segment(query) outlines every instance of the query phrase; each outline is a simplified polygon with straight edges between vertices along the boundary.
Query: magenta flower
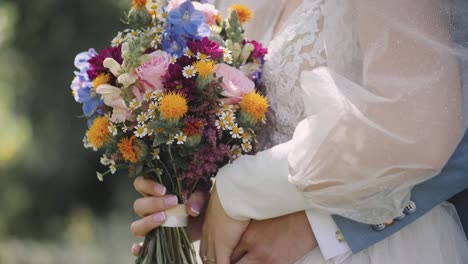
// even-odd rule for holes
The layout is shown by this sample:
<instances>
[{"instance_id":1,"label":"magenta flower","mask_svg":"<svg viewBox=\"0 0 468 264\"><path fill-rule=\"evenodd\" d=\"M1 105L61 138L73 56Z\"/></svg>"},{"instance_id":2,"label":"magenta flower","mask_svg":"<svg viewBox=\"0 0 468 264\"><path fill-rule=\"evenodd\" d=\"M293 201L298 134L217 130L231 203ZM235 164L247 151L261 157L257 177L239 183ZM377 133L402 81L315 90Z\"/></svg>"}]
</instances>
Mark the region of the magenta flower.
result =
<instances>
[{"instance_id":1,"label":"magenta flower","mask_svg":"<svg viewBox=\"0 0 468 264\"><path fill-rule=\"evenodd\" d=\"M245 41L244 39L243 44L244 45L250 43L254 46L254 50L252 51L251 56L255 59L263 59L264 56L268 53L268 49L264 47L263 46L262 44L254 40L250 41Z\"/></svg>"},{"instance_id":2,"label":"magenta flower","mask_svg":"<svg viewBox=\"0 0 468 264\"><path fill-rule=\"evenodd\" d=\"M87 73L90 79L90 80L94 80L96 77L102 73L109 73L109 70L105 67L103 65L103 61L107 58L112 58L116 60L121 65L123 61L121 53L121 46L116 46L118 47L107 47L100 51L98 55L94 56L88 61L90 65L90 68Z\"/></svg>"},{"instance_id":3,"label":"magenta flower","mask_svg":"<svg viewBox=\"0 0 468 264\"><path fill-rule=\"evenodd\" d=\"M200 40L191 40L187 42L187 45L192 52L196 55L199 51L202 55L203 54L207 55L211 57L211 59L217 60L218 59L223 55L223 51L220 48L219 44L215 42L210 40L206 37L205 37Z\"/></svg>"}]
</instances>

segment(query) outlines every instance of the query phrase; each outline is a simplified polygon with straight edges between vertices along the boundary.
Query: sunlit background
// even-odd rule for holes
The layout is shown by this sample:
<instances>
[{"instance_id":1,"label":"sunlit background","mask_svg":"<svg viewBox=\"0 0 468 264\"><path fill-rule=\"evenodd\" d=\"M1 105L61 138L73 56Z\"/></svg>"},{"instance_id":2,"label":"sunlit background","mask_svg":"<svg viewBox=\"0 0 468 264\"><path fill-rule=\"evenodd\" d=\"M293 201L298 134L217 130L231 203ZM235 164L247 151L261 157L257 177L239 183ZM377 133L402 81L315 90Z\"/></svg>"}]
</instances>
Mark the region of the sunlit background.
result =
<instances>
[{"instance_id":1,"label":"sunlit background","mask_svg":"<svg viewBox=\"0 0 468 264\"><path fill-rule=\"evenodd\" d=\"M97 154L82 147L82 138L86 127L85 120L79 118L81 106L73 101L69 87L73 76L73 59L77 53L93 47L98 50L104 47L123 26L119 21L129 4L130 0L43 0L39 1L23 0L0 0L0 246L0 263L5 264L104 263L132 263L133 258L130 253L130 246L135 241L130 234L129 225L135 217L132 211L132 202L137 195L132 188L132 180L125 175L114 175L102 183L95 178L95 171L104 169L99 164Z\"/></svg>"}]
</instances>

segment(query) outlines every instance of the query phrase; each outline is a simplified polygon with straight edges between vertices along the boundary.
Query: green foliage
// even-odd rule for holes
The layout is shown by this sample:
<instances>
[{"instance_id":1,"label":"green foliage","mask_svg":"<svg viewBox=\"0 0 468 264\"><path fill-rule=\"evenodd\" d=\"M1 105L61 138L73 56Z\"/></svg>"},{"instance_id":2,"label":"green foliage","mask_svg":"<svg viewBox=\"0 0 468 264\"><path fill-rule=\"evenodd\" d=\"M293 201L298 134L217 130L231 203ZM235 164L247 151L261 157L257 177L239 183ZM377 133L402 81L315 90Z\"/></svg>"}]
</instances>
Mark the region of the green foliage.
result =
<instances>
[{"instance_id":1,"label":"green foliage","mask_svg":"<svg viewBox=\"0 0 468 264\"><path fill-rule=\"evenodd\" d=\"M60 237L64 228L64 219L74 207L81 206L89 207L102 216L110 207L114 189L121 179L129 186L127 177L116 177L111 181L101 183L96 180L95 171L103 170L97 154L83 148L81 143L86 126L86 122L77 118L82 112L80 105L74 102L69 86L74 72L73 60L76 54L93 46L98 50L109 44L115 33L121 28L118 22L124 6L128 8L128 0L88 0L72 1L54 0L40 1L18 0L0 0L0 9L15 16L4 16L0 11L0 113L5 106L12 118L1 119L9 135L26 135L10 142L23 149L16 153L15 158L6 160L5 166L0 166L0 197L2 201L0 208L0 228L7 236L24 237ZM13 27L7 32L3 30L4 19ZM122 197L132 195L131 190L127 187L128 193L118 193ZM0 149L6 149L2 141ZM19 123L18 129L12 129Z\"/></svg>"}]
</instances>

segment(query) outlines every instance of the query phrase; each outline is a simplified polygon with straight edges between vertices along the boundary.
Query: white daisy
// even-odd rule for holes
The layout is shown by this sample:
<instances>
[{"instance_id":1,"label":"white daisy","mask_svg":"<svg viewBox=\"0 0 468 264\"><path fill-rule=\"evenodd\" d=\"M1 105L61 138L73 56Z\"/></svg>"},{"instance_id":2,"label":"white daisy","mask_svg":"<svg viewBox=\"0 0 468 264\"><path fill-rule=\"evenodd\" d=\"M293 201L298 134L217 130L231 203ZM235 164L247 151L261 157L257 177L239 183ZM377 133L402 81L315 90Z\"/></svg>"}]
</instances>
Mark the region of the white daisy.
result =
<instances>
[{"instance_id":1,"label":"white daisy","mask_svg":"<svg viewBox=\"0 0 468 264\"><path fill-rule=\"evenodd\" d=\"M172 64L175 64L178 58L177 55L173 55L170 60L171 65Z\"/></svg>"},{"instance_id":2,"label":"white daisy","mask_svg":"<svg viewBox=\"0 0 468 264\"><path fill-rule=\"evenodd\" d=\"M244 131L244 133L242 133L241 137L243 142L251 142L252 137L250 133Z\"/></svg>"},{"instance_id":3,"label":"white daisy","mask_svg":"<svg viewBox=\"0 0 468 264\"><path fill-rule=\"evenodd\" d=\"M139 114L136 119L139 124L142 124L148 120L148 115L147 117L146 113L143 112Z\"/></svg>"},{"instance_id":4,"label":"white daisy","mask_svg":"<svg viewBox=\"0 0 468 264\"><path fill-rule=\"evenodd\" d=\"M152 153L153 158L154 159L152 160L157 159L159 160L160 158L159 153L160 155L160 150L159 148L155 148Z\"/></svg>"},{"instance_id":5,"label":"white daisy","mask_svg":"<svg viewBox=\"0 0 468 264\"><path fill-rule=\"evenodd\" d=\"M162 176L163 172L162 169L158 168L156 168L155 167L154 172L157 176Z\"/></svg>"},{"instance_id":6,"label":"white daisy","mask_svg":"<svg viewBox=\"0 0 468 264\"><path fill-rule=\"evenodd\" d=\"M154 130L150 129L149 124L144 125L146 126L147 134L147 136L149 136L153 135L153 131Z\"/></svg>"},{"instance_id":7,"label":"white daisy","mask_svg":"<svg viewBox=\"0 0 468 264\"><path fill-rule=\"evenodd\" d=\"M126 133L128 131L128 127L124 124L121 128L124 133Z\"/></svg>"},{"instance_id":8,"label":"white daisy","mask_svg":"<svg viewBox=\"0 0 468 264\"><path fill-rule=\"evenodd\" d=\"M148 107L148 113L153 113L154 115L154 113L157 109L158 108L158 104L155 102L151 102Z\"/></svg>"},{"instance_id":9,"label":"white daisy","mask_svg":"<svg viewBox=\"0 0 468 264\"><path fill-rule=\"evenodd\" d=\"M119 46L119 45L123 43L125 39L123 38L122 33L123 32L119 32L117 36L112 40L111 45L113 47Z\"/></svg>"},{"instance_id":10,"label":"white daisy","mask_svg":"<svg viewBox=\"0 0 468 264\"><path fill-rule=\"evenodd\" d=\"M104 175L98 172L96 172L97 177L99 181L103 182L103 179Z\"/></svg>"},{"instance_id":11,"label":"white daisy","mask_svg":"<svg viewBox=\"0 0 468 264\"><path fill-rule=\"evenodd\" d=\"M241 147L237 145L233 145L235 146L232 146L231 151L232 157L233 159L237 159L242 153Z\"/></svg>"},{"instance_id":12,"label":"white daisy","mask_svg":"<svg viewBox=\"0 0 468 264\"><path fill-rule=\"evenodd\" d=\"M96 149L90 142L88 137L88 133L86 133L83 139L83 146L87 149L94 149L92 150L97 151L97 147Z\"/></svg>"},{"instance_id":13,"label":"white daisy","mask_svg":"<svg viewBox=\"0 0 468 264\"><path fill-rule=\"evenodd\" d=\"M163 96L164 96L164 92L161 90L155 90L152 92L151 99L159 101L162 100Z\"/></svg>"},{"instance_id":14,"label":"white daisy","mask_svg":"<svg viewBox=\"0 0 468 264\"><path fill-rule=\"evenodd\" d=\"M193 52L187 47L185 47L183 51L184 52L184 56L186 56L190 58L193 56Z\"/></svg>"},{"instance_id":15,"label":"white daisy","mask_svg":"<svg viewBox=\"0 0 468 264\"><path fill-rule=\"evenodd\" d=\"M180 145L184 144L187 138L187 136L185 136L182 132L178 134L173 138L176 140L178 145Z\"/></svg>"},{"instance_id":16,"label":"white daisy","mask_svg":"<svg viewBox=\"0 0 468 264\"><path fill-rule=\"evenodd\" d=\"M233 62L233 58L231 54L223 54L223 59L226 64L232 64Z\"/></svg>"},{"instance_id":17,"label":"white daisy","mask_svg":"<svg viewBox=\"0 0 468 264\"><path fill-rule=\"evenodd\" d=\"M240 138L238 139L242 138L242 135L244 131L243 128L239 127L238 126L237 124L233 126L230 132L230 133L232 136L232 138Z\"/></svg>"},{"instance_id":18,"label":"white daisy","mask_svg":"<svg viewBox=\"0 0 468 264\"><path fill-rule=\"evenodd\" d=\"M147 135L148 131L147 132L147 127L144 125L143 125L140 124L136 126L135 129L134 133L136 137L141 138L142 138Z\"/></svg>"},{"instance_id":19,"label":"white daisy","mask_svg":"<svg viewBox=\"0 0 468 264\"><path fill-rule=\"evenodd\" d=\"M157 26L154 28L156 33L160 34L161 33L162 33L164 29L162 25L161 24L157 24L159 25L155 25Z\"/></svg>"},{"instance_id":20,"label":"white daisy","mask_svg":"<svg viewBox=\"0 0 468 264\"><path fill-rule=\"evenodd\" d=\"M247 153L251 151L252 150L252 146L250 142L245 142L241 144L242 150Z\"/></svg>"},{"instance_id":21,"label":"white daisy","mask_svg":"<svg viewBox=\"0 0 468 264\"><path fill-rule=\"evenodd\" d=\"M117 129L117 128L112 122L108 127L109 133L110 133L114 136L116 136L118 132Z\"/></svg>"},{"instance_id":22,"label":"white daisy","mask_svg":"<svg viewBox=\"0 0 468 264\"><path fill-rule=\"evenodd\" d=\"M115 174L116 170L116 165L114 160L111 160L111 162L109 166L109 167L111 174Z\"/></svg>"},{"instance_id":23,"label":"white daisy","mask_svg":"<svg viewBox=\"0 0 468 264\"><path fill-rule=\"evenodd\" d=\"M188 65L184 67L182 72L184 77L186 78L190 78L195 77L197 72L196 71L194 66L192 65Z\"/></svg>"},{"instance_id":24,"label":"white daisy","mask_svg":"<svg viewBox=\"0 0 468 264\"><path fill-rule=\"evenodd\" d=\"M223 120L216 120L215 123L215 127L216 125L217 129L227 130L228 129L225 121Z\"/></svg>"},{"instance_id":25,"label":"white daisy","mask_svg":"<svg viewBox=\"0 0 468 264\"><path fill-rule=\"evenodd\" d=\"M174 136L170 134L168 135L168 139L166 143L168 145L169 145L173 144L174 140Z\"/></svg>"},{"instance_id":26,"label":"white daisy","mask_svg":"<svg viewBox=\"0 0 468 264\"><path fill-rule=\"evenodd\" d=\"M134 99L130 102L129 107L131 111L133 111L139 108L140 106L141 108L141 102L136 99Z\"/></svg>"},{"instance_id":27,"label":"white daisy","mask_svg":"<svg viewBox=\"0 0 468 264\"><path fill-rule=\"evenodd\" d=\"M211 58L210 57L209 55L198 52L197 53L196 58L199 60L206 61Z\"/></svg>"},{"instance_id":28,"label":"white daisy","mask_svg":"<svg viewBox=\"0 0 468 264\"><path fill-rule=\"evenodd\" d=\"M103 155L100 159L100 163L105 166L110 164L111 160L104 154Z\"/></svg>"},{"instance_id":29,"label":"white daisy","mask_svg":"<svg viewBox=\"0 0 468 264\"><path fill-rule=\"evenodd\" d=\"M152 91L146 91L143 96L143 100L145 101L149 101L152 97Z\"/></svg>"}]
</instances>

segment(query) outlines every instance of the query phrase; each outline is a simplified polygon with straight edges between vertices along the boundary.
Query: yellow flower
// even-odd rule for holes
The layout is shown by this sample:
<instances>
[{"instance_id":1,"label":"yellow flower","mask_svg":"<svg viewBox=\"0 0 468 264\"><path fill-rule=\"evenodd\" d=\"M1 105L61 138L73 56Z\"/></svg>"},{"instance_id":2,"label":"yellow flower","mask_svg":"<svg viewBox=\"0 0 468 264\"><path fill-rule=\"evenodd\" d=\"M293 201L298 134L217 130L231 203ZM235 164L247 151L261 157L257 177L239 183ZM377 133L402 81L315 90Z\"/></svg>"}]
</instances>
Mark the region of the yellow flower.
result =
<instances>
[{"instance_id":1,"label":"yellow flower","mask_svg":"<svg viewBox=\"0 0 468 264\"><path fill-rule=\"evenodd\" d=\"M91 126L88 131L88 137L90 144L94 147L99 149L100 148L106 143L110 136L110 132L109 129L110 123L108 117L104 116L102 117L98 117L96 118Z\"/></svg>"},{"instance_id":2,"label":"yellow flower","mask_svg":"<svg viewBox=\"0 0 468 264\"><path fill-rule=\"evenodd\" d=\"M108 74L101 74L95 78L92 83L93 86L93 90L96 91L97 87L101 86L99 85L108 84L110 81L110 75Z\"/></svg>"},{"instance_id":3,"label":"yellow flower","mask_svg":"<svg viewBox=\"0 0 468 264\"><path fill-rule=\"evenodd\" d=\"M171 93L166 94L163 98L160 103L159 109L164 119L174 119L172 118L178 119L183 117L188 111L188 107L186 98L180 93L175 92L171 92Z\"/></svg>"},{"instance_id":4,"label":"yellow flower","mask_svg":"<svg viewBox=\"0 0 468 264\"><path fill-rule=\"evenodd\" d=\"M119 150L122 156L125 160L130 162L133 163L137 163L138 159L139 146L135 141L135 136L133 136L129 138L125 138L121 139L118 145Z\"/></svg>"},{"instance_id":5,"label":"yellow flower","mask_svg":"<svg viewBox=\"0 0 468 264\"><path fill-rule=\"evenodd\" d=\"M202 78L206 78L210 76L214 71L214 67L215 65L213 61L211 60L207 60L205 61L198 61L192 65L196 68L195 69Z\"/></svg>"},{"instance_id":6,"label":"yellow flower","mask_svg":"<svg viewBox=\"0 0 468 264\"><path fill-rule=\"evenodd\" d=\"M146 6L147 2L147 0L132 0L132 6L135 7L141 8Z\"/></svg>"},{"instance_id":7,"label":"yellow flower","mask_svg":"<svg viewBox=\"0 0 468 264\"><path fill-rule=\"evenodd\" d=\"M269 106L268 101L265 97L261 95L256 92L250 92L244 96L240 103L240 105L243 111L247 112L249 114L258 121L264 119Z\"/></svg>"},{"instance_id":8,"label":"yellow flower","mask_svg":"<svg viewBox=\"0 0 468 264\"><path fill-rule=\"evenodd\" d=\"M248 21L253 17L253 13L251 9L244 5L240 4L233 4L229 9L229 13L230 13L235 10L237 13L239 18L239 22L244 23Z\"/></svg>"}]
</instances>

